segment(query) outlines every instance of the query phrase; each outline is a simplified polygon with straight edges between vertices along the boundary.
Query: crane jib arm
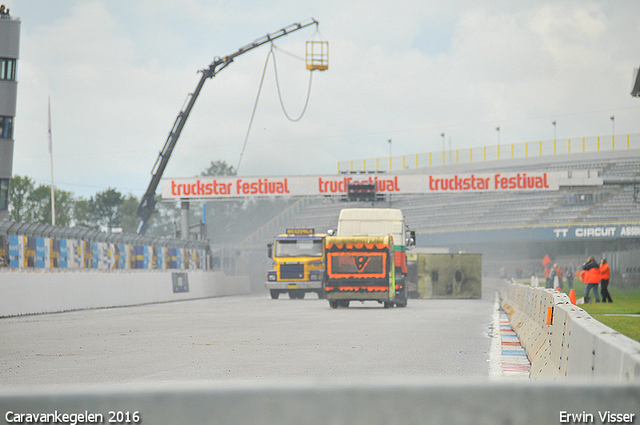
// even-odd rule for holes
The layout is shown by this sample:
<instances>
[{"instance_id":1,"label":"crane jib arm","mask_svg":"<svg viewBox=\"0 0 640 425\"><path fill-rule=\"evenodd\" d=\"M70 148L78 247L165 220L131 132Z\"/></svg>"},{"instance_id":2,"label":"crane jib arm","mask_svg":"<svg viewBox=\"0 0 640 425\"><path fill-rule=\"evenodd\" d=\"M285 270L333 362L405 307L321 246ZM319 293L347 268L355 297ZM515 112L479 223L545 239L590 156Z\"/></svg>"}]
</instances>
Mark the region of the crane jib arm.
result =
<instances>
[{"instance_id":1,"label":"crane jib arm","mask_svg":"<svg viewBox=\"0 0 640 425\"><path fill-rule=\"evenodd\" d=\"M242 47L236 52L223 57L216 57L207 69L201 70L202 76L194 92L188 95L187 103L180 112L168 137L163 148L160 152L152 170L152 179L137 209L137 213L141 220L136 233L144 234L155 211L155 194L170 157L188 117L206 80L213 77L232 62L235 58L251 50L298 30L319 23L312 17L308 22L292 24L274 33L268 34Z\"/></svg>"}]
</instances>

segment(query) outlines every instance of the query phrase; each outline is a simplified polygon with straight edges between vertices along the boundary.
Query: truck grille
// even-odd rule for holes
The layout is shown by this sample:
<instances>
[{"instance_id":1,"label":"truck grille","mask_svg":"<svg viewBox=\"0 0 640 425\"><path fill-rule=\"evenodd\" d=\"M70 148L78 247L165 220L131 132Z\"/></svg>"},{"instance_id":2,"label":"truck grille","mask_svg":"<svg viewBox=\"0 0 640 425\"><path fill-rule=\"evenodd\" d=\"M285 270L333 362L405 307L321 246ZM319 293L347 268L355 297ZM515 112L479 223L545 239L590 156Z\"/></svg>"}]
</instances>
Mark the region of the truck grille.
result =
<instances>
[{"instance_id":1,"label":"truck grille","mask_svg":"<svg viewBox=\"0 0 640 425\"><path fill-rule=\"evenodd\" d=\"M304 264L283 264L280 268L280 279L304 279Z\"/></svg>"}]
</instances>

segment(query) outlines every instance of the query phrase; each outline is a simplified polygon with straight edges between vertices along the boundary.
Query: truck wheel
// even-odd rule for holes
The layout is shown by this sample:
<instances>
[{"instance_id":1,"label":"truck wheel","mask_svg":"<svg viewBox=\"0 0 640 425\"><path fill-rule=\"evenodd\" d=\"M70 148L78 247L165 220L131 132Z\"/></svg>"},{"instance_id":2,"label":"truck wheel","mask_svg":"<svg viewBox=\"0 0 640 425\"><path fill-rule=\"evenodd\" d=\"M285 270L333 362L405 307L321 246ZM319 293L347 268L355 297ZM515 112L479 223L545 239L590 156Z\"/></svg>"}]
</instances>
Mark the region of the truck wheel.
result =
<instances>
[{"instance_id":1,"label":"truck wheel","mask_svg":"<svg viewBox=\"0 0 640 425\"><path fill-rule=\"evenodd\" d=\"M276 290L272 289L270 291L270 295L272 299L278 299L280 292Z\"/></svg>"},{"instance_id":2,"label":"truck wheel","mask_svg":"<svg viewBox=\"0 0 640 425\"><path fill-rule=\"evenodd\" d=\"M398 301L394 304L398 307L405 307L407 306L408 294L408 290L406 286L403 286L403 288L400 293L398 299ZM404 284L404 279L403 282Z\"/></svg>"},{"instance_id":3,"label":"truck wheel","mask_svg":"<svg viewBox=\"0 0 640 425\"><path fill-rule=\"evenodd\" d=\"M339 301L339 306L344 308L348 308L349 306L350 301L348 300L343 300Z\"/></svg>"},{"instance_id":4,"label":"truck wheel","mask_svg":"<svg viewBox=\"0 0 640 425\"><path fill-rule=\"evenodd\" d=\"M383 305L385 309L390 308L393 304L393 303L389 301L385 301L383 304Z\"/></svg>"},{"instance_id":5,"label":"truck wheel","mask_svg":"<svg viewBox=\"0 0 640 425\"><path fill-rule=\"evenodd\" d=\"M329 303L331 308L336 309L338 306L338 301L336 300L330 300Z\"/></svg>"}]
</instances>

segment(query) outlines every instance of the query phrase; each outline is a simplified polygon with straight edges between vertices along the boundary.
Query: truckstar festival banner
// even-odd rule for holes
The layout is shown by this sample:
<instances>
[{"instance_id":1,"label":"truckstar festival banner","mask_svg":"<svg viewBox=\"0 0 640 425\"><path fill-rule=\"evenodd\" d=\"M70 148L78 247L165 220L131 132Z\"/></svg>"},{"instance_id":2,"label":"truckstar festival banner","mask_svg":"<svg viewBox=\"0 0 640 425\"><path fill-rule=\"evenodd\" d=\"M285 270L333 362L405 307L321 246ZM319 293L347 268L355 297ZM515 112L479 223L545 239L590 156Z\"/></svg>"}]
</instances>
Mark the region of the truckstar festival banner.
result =
<instances>
[{"instance_id":1,"label":"truckstar festival banner","mask_svg":"<svg viewBox=\"0 0 640 425\"><path fill-rule=\"evenodd\" d=\"M435 175L423 174L358 174L323 176L253 177L224 177L166 178L162 180L162 199L208 199L242 197L308 196L319 195L346 195L351 184L375 184L376 192L380 194L466 193L479 192L536 191L554 191L559 189L561 180L567 179L567 172L524 172L520 173L480 173Z\"/></svg>"}]
</instances>

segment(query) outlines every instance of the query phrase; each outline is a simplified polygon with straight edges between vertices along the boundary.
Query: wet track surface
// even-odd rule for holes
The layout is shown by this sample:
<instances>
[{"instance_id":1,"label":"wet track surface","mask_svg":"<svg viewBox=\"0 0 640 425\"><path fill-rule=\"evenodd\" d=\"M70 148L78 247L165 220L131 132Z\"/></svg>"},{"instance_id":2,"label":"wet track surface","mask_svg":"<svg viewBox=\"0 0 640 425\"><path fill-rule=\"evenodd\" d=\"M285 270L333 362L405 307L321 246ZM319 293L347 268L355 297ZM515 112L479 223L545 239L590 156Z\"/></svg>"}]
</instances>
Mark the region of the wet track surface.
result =
<instances>
[{"instance_id":1,"label":"wet track surface","mask_svg":"<svg viewBox=\"0 0 640 425\"><path fill-rule=\"evenodd\" d=\"M200 300L0 319L0 385L64 384L71 383L91 384L186 380L247 380L313 378L375 378L422 377L489 378L492 317L496 289L484 282L482 300L409 300L408 307L387 309L374 302L353 302L350 308L331 309L327 301L317 299L314 294L303 300L271 299L265 294Z\"/></svg>"}]
</instances>

